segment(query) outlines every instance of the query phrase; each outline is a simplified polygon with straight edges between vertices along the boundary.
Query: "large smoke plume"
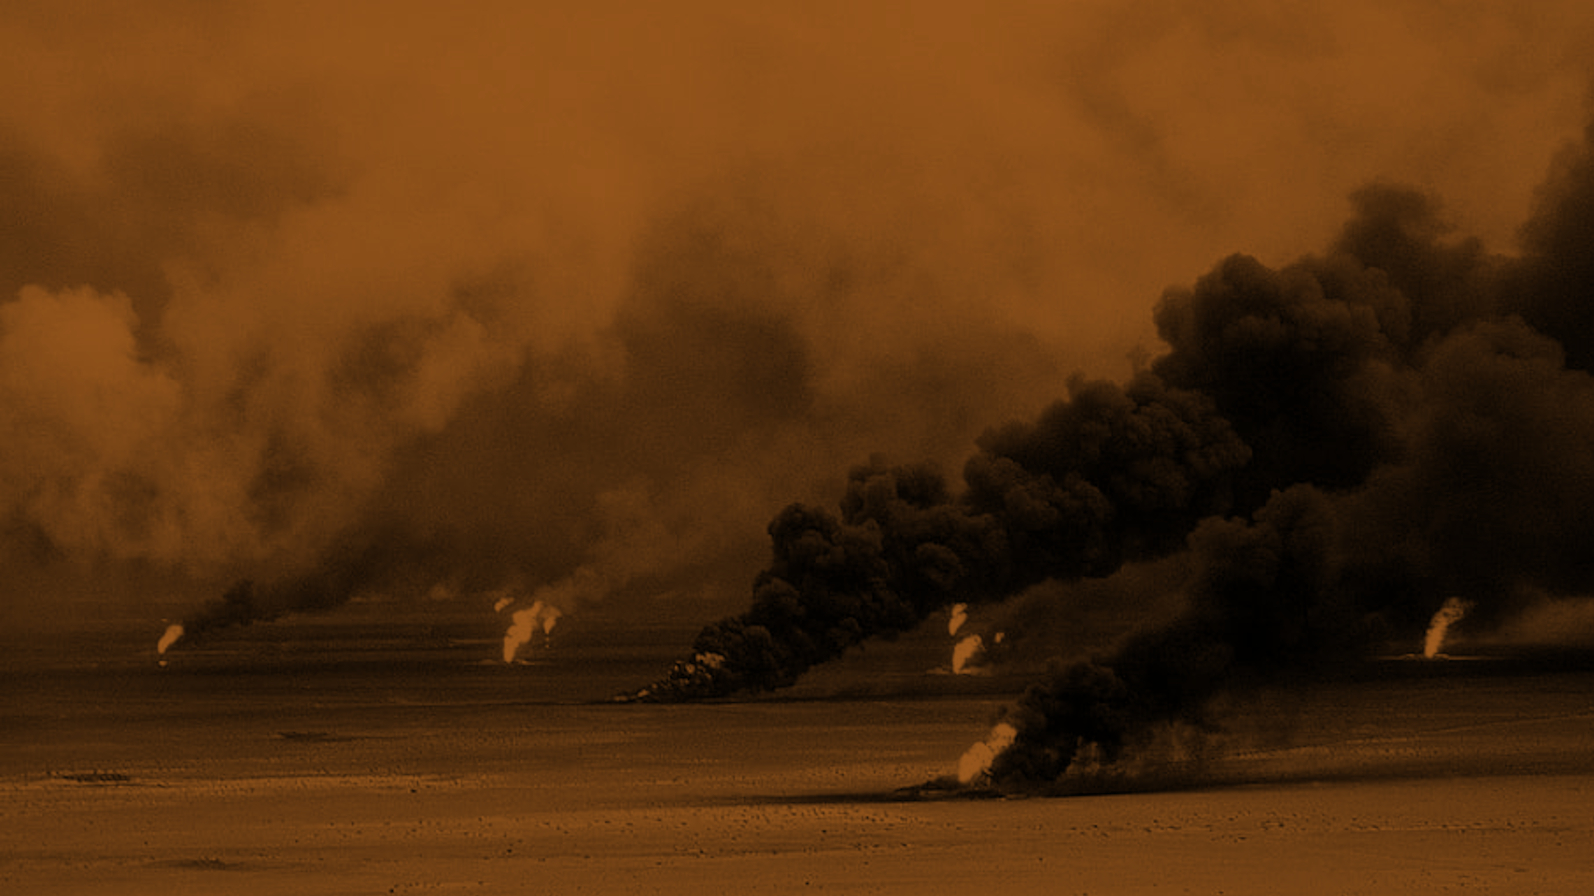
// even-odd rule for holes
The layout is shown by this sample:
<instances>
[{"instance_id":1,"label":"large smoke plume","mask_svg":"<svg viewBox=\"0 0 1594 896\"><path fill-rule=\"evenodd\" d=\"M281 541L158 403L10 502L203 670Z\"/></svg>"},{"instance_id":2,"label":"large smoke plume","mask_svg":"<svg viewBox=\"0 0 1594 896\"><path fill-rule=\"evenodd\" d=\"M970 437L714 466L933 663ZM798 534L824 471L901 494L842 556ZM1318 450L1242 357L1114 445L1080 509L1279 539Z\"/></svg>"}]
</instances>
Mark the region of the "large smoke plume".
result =
<instances>
[{"instance_id":1,"label":"large smoke plume","mask_svg":"<svg viewBox=\"0 0 1594 896\"><path fill-rule=\"evenodd\" d=\"M509 593L574 613L598 601L700 624L738 609L767 549L759 528L775 514L778 551L749 618L700 645L746 686L775 686L876 630L902 629L949 600L978 602L1172 552L1212 514L1249 520L1279 483L1314 482L1341 509L1358 482L1384 483L1359 513L1430 512L1433 541L1369 542L1360 577L1409 566L1413 606L1390 602L1377 623L1397 631L1472 580L1509 582L1466 543L1487 536L1548 554L1580 517L1571 503L1535 532L1528 506L1462 489L1501 517L1476 531L1445 501L1473 470L1415 462L1468 437L1477 378L1536 379L1542 393L1502 410L1527 416L1578 398L1589 351L1578 304L1580 219L1561 198L1587 189L1580 155L1560 160L1512 264L1445 234L1423 194L1374 189L1335 252L1311 264L1277 267L1331 233L1343 195L1374 172L1434 189L1465 228L1498 245L1528 213L1531 184L1579 112L1590 26L1579 3L1486 6L1454 20L1414 2L1279 12L1272 4L1029 4L1006 16L938 6L749 10L716 0L604 10L487 2L449 13L363 2L312 11L286 4L22 3L0 28L0 435L0 609L7 634L94 618L181 619L186 638L354 600L446 599L490 618L492 596ZM1211 339L1221 288L1298 308L1305 344L1267 343L1291 387L1253 356L1267 328ZM1573 414L1553 445L1498 443L1527 479L1580 437ZM1180 301L1146 315L1149 299L1234 247L1251 247ZM1563 565L1523 588L1564 591L1580 572ZM793 641L761 648L758 633L779 629Z\"/></svg>"},{"instance_id":2,"label":"large smoke plume","mask_svg":"<svg viewBox=\"0 0 1594 896\"><path fill-rule=\"evenodd\" d=\"M960 493L923 469L875 466L854 470L838 516L795 504L770 524L775 560L758 578L751 610L704 629L693 649L715 663L684 663L641 695L656 700L789 685L795 676L866 638L906 630L946 604L1007 598L1044 580L1111 576L1125 563L1188 551L1180 611L1137 628L1102 650L1060 658L964 759L963 778L986 777L1004 787L1034 787L1100 771L1173 729L1198 738L1219 693L1306 674L1397 640L1419 645L1434 612L1462 605L1497 625L1543 599L1594 594L1594 454L1593 331L1583 311L1594 299L1586 248L1594 242L1594 130L1591 125L1581 146L1564 152L1527 225L1520 256L1488 254L1478 240L1453 238L1436 199L1411 189L1379 184L1355 193L1356 215L1328 251L1275 269L1242 254L1226 258L1191 287L1167 290L1154 315L1167 351L1123 387L1082 381L1035 421L989 430L964 468Z\"/></svg>"},{"instance_id":3,"label":"large smoke plume","mask_svg":"<svg viewBox=\"0 0 1594 896\"><path fill-rule=\"evenodd\" d=\"M1446 240L1432 200L1409 191L1376 187L1357 195L1359 212L1329 255L1273 273L1246 259L1228 259L1192 289L1171 291L1159 309L1159 324L1173 351L1154 366L1171 380L1207 390L1265 462L1248 467L1252 495L1270 495L1248 518L1207 519L1189 537L1195 567L1182 616L1132 634L1099 655L1062 660L1003 719L1012 744L991 759L987 774L1004 787L1068 780L1081 755L1111 763L1168 723L1203 730L1210 700L1223 690L1305 673L1391 640L1422 644L1424 625L1476 608L1497 625L1551 596L1586 597L1594 588L1587 502L1594 497L1587 447L1594 432L1594 381L1586 367L1592 330L1567 326L1594 297L1583 248L1594 238L1592 127L1582 146L1565 154L1524 231L1527 250L1519 257L1486 256L1476 241Z\"/></svg>"},{"instance_id":4,"label":"large smoke plume","mask_svg":"<svg viewBox=\"0 0 1594 896\"><path fill-rule=\"evenodd\" d=\"M1250 453L1207 401L1193 393L1170 391L1148 373L1123 388L1103 381L1074 381L1070 398L1051 407L1034 423L990 431L965 469L966 492L954 498L940 473L922 466L869 465L852 470L839 517L811 505L791 505L769 525L775 560L757 581L750 611L704 629L693 648L698 656L721 656L725 661L666 679L647 692L654 699L721 695L745 688L766 689L790 684L803 672L869 637L908 630L950 603L995 600L1046 579L1109 575L1127 560L1155 557L1175 548L1194 521L1229 509L1234 476Z\"/></svg>"}]
</instances>

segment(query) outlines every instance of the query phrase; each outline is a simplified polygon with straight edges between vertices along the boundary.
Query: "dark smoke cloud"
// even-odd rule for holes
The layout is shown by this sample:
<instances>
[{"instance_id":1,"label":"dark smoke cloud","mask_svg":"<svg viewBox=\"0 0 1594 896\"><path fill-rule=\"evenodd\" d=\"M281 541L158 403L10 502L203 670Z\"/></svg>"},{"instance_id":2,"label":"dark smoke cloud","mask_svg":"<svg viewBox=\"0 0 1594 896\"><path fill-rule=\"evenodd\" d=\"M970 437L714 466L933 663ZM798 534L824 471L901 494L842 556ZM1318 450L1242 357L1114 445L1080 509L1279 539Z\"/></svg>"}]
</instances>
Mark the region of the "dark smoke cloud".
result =
<instances>
[{"instance_id":1,"label":"dark smoke cloud","mask_svg":"<svg viewBox=\"0 0 1594 896\"><path fill-rule=\"evenodd\" d=\"M1198 731L1213 725L1205 713L1211 699L1225 689L1297 671L1335 645L1322 641L1323 622L1334 610L1321 598L1334 572L1337 528L1323 494L1309 486L1299 486L1277 495L1251 522L1214 518L1203 523L1189 537L1196 568L1186 588L1187 607L1175 620L1134 631L1109 653L1099 657L1062 660L1003 717L1018 732L1012 745L997 755L988 774L1006 788L1050 785L1086 757L1093 766L1114 764L1163 725L1180 725Z\"/></svg>"},{"instance_id":2,"label":"dark smoke cloud","mask_svg":"<svg viewBox=\"0 0 1594 896\"><path fill-rule=\"evenodd\" d=\"M787 686L806 670L871 636L908 630L953 601L978 602L1006 597L1045 579L1109 575L1127 561L1158 557L1177 547L1193 522L1229 508L1231 478L1249 460L1249 452L1203 397L1167 388L1154 376L1142 373L1125 388L1103 381L1075 380L1069 399L1051 406L1032 424L1013 424L987 432L963 471L967 490L954 499L943 477L931 469L877 464L853 470L839 518L822 509L795 503L769 524L775 559L756 581L750 611L704 629L694 645L695 656L639 697L675 699Z\"/></svg>"},{"instance_id":3,"label":"dark smoke cloud","mask_svg":"<svg viewBox=\"0 0 1594 896\"><path fill-rule=\"evenodd\" d=\"M1112 649L1058 663L1003 718L1015 736L989 767L990 778L1005 789L1102 787L1099 773L1173 724L1198 733L1214 725L1207 711L1219 693L1308 674L1396 639L1415 644L1425 622L1449 597L1463 597L1477 611L1473 623L1496 628L1521 618L1550 596L1585 597L1594 590L1590 548L1590 419L1594 412L1594 380L1563 344L1525 322L1518 312L1554 327L1574 318L1594 281L1575 282L1589 232L1590 147L1586 145L1558 169L1526 229L1530 250L1519 258L1484 258L1472 241L1440 244L1431 202L1404 191L1369 190L1357 197L1361 216L1346 229L1339 253L1364 245L1380 253L1400 291L1303 288L1283 312L1278 284L1325 265L1312 259L1278 274L1232 258L1190 292L1170 292L1158 317L1173 351L1158 369L1196 370L1257 448L1263 483L1281 469L1301 477L1246 519L1217 517L1201 523L1188 539L1195 571L1185 589L1186 607L1176 619L1131 633ZM1192 316L1217 318L1200 344L1210 358L1224 359L1229 341L1251 348L1245 364L1219 363L1214 371L1180 356ZM1294 444L1294 429L1351 450L1266 463L1269 454ZM1399 379L1398 389L1358 389L1347 402L1335 386L1358 375L1376 358L1380 377ZM1268 400L1283 387L1261 384L1254 368L1295 377L1315 390L1285 403ZM1554 289L1525 298L1521 290L1547 285ZM1382 443L1389 448L1365 453L1353 449ZM1561 231L1559 242L1536 235ZM1441 306L1448 292L1458 307Z\"/></svg>"},{"instance_id":4,"label":"dark smoke cloud","mask_svg":"<svg viewBox=\"0 0 1594 896\"><path fill-rule=\"evenodd\" d=\"M1035 421L989 430L966 465L961 493L921 470L875 467L855 471L839 517L795 504L770 525L775 561L759 577L751 610L705 629L687 660L638 698L691 698L778 687L867 637L905 630L950 603L1000 600L1045 581L1112 576L1127 562L1189 551L1181 610L1130 631L1110 648L1059 660L1001 721L1014 735L989 768L1001 788L1075 787L1082 768L1111 767L1170 727L1198 733L1213 725L1208 710L1222 693L1308 674L1400 639L1415 644L1425 622L1449 597L1470 600L1482 625L1499 627L1550 596L1587 596L1594 588L1590 444L1594 383L1581 356L1591 332L1583 318L1594 284L1587 269L1594 173L1591 138L1559 158L1516 256L1489 254L1478 239L1454 238L1436 198L1415 190L1380 183L1353 194L1356 214L1327 252L1275 268L1248 256L1230 256L1192 286L1167 290L1154 315L1167 350L1125 386L1081 381ZM1044 592L1065 600L1078 590L1053 587Z\"/></svg>"},{"instance_id":5,"label":"dark smoke cloud","mask_svg":"<svg viewBox=\"0 0 1594 896\"><path fill-rule=\"evenodd\" d=\"M1127 563L1111 576L1070 580L1048 579L1004 601L978 610L970 621L986 641L988 658L1003 670L1015 674L1040 674L1056 656L1083 654L1106 649L1133 630L1178 613L1183 606L1183 589L1191 574L1189 552L1176 551L1156 561Z\"/></svg>"},{"instance_id":6,"label":"dark smoke cloud","mask_svg":"<svg viewBox=\"0 0 1594 896\"><path fill-rule=\"evenodd\" d=\"M1557 157L1548 182L1539 190L1537 211L1523 228L1524 262L1516 272L1508 307L1562 346L1569 366L1584 370L1594 369L1594 314L1590 310L1590 284L1594 282L1594 263L1588 258L1587 239L1594 222L1594 165L1586 148L1594 138L1594 125L1585 131L1583 147L1566 149Z\"/></svg>"},{"instance_id":7,"label":"dark smoke cloud","mask_svg":"<svg viewBox=\"0 0 1594 896\"><path fill-rule=\"evenodd\" d=\"M1524 215L1530 186L1582 101L1589 27L1577 3L1476 10L1454 21L1417 3L1278 12L1268 5L1028 4L999 15L941 6L762 9L715 1L595 10L494 2L448 13L394 4L115 4L23 1L0 27L0 390L0 555L5 629L75 624L87 615L186 616L194 628L369 598L435 597L473 608L497 588L539 592L569 611L599 600L701 622L734 611L767 550L760 527L792 500L815 508L889 468L849 485L840 472L876 452L958 471L971 441L995 421L1036 418L1078 369L1090 380L1125 381L1132 349L1159 339L1145 306L1164 286L1239 245L1266 267L1323 242L1344 193L1375 171L1447 196L1462 227L1499 242ZM1245 515L1267 499L1258 477L1202 479L1214 458L1101 463L1074 482L1016 432L992 434L975 491L949 484L939 505L913 492L831 513L841 540L896 513L924 528L880 538L890 592L872 612L894 620L989 565L1001 590L1044 579L1048 564L1097 572L1164 549L1200 506ZM1454 325L1440 298L1475 259L1391 212L1439 255L1410 272L1436 284L1393 349L1371 344L1355 371L1318 370L1332 394L1299 420L1218 407L1187 368L1121 386L1084 386L1057 416L1127 408L1121 440L1175 420L1200 442L1212 409L1243 439L1299 446L1337 419L1359 418L1357 460L1298 462L1328 488L1389 452L1390 435L1355 390ZM1523 318L1576 356L1571 338L1520 273L1500 281ZM1106 534L1073 556L1036 529L1049 513ZM844 614L810 628L821 644L845 635ZM1560 229L1529 238L1532 255L1556 255ZM249 601L195 610L249 581ZM995 539L1035 546L1046 559L1022 560Z\"/></svg>"}]
</instances>

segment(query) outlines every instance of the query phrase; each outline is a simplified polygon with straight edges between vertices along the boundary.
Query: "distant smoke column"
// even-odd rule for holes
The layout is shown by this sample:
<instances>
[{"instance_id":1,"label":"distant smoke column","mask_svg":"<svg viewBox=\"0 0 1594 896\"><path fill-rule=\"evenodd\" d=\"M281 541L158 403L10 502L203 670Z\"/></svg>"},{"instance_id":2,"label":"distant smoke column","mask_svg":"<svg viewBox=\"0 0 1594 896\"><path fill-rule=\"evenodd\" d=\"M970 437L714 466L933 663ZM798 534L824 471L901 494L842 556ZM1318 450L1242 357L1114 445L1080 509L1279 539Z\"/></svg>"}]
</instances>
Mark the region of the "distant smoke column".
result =
<instances>
[{"instance_id":1,"label":"distant smoke column","mask_svg":"<svg viewBox=\"0 0 1594 896\"><path fill-rule=\"evenodd\" d=\"M163 655L183 636L185 629L181 624L172 624L167 627L157 644L157 655Z\"/></svg>"},{"instance_id":2,"label":"distant smoke column","mask_svg":"<svg viewBox=\"0 0 1594 896\"><path fill-rule=\"evenodd\" d=\"M359 593L371 593L386 575L403 568L404 545L361 537L329 548L311 570L290 575L280 575L258 582L250 578L240 579L217 599L209 600L182 622L186 638L193 640L230 628L273 621L287 614L323 611L342 606Z\"/></svg>"},{"instance_id":3,"label":"distant smoke column","mask_svg":"<svg viewBox=\"0 0 1594 896\"><path fill-rule=\"evenodd\" d=\"M943 607L1003 599L1047 578L1072 579L1110 575L1126 561L1164 556L1177 549L1198 520L1230 508L1230 479L1250 458L1250 450L1203 395L1166 387L1156 376L1141 374L1126 385L1080 379L1069 383L1069 399L1055 403L1031 423L1017 422L986 432L964 469L965 494L953 497L940 473L921 465L892 466L879 461L852 470L839 515L801 503L787 507L769 524L773 561L755 580L752 605L745 613L708 625L695 640L692 653L722 655L726 662L705 672L701 664L680 662L666 678L630 695L631 699L687 700L790 686L803 672L874 636L910 630Z\"/></svg>"},{"instance_id":4,"label":"distant smoke column","mask_svg":"<svg viewBox=\"0 0 1594 896\"><path fill-rule=\"evenodd\" d=\"M1470 602L1451 596L1434 615L1425 634L1424 649L1423 653L1425 658L1435 658L1439 654L1450 627L1463 618L1471 607Z\"/></svg>"}]
</instances>

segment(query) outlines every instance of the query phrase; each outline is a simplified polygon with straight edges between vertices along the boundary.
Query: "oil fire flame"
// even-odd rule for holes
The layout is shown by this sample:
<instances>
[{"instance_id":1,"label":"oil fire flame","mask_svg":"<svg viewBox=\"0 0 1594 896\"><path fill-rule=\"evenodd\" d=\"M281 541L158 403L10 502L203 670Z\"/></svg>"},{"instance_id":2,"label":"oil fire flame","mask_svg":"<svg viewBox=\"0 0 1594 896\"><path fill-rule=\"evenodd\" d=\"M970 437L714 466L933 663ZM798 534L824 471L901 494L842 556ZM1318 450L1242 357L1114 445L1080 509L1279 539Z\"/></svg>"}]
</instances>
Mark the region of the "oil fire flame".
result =
<instances>
[{"instance_id":1,"label":"oil fire flame","mask_svg":"<svg viewBox=\"0 0 1594 896\"><path fill-rule=\"evenodd\" d=\"M546 640L563 614L558 608L537 599L530 607L512 613L512 623L504 635L503 644L503 660L506 664L514 662L518 653L540 630ZM512 598L498 601L495 608L501 611L511 603Z\"/></svg>"},{"instance_id":2,"label":"oil fire flame","mask_svg":"<svg viewBox=\"0 0 1594 896\"><path fill-rule=\"evenodd\" d=\"M1423 656L1430 659L1439 656L1444 641L1450 628L1466 615L1472 604L1457 597L1450 597L1433 616L1425 635Z\"/></svg>"},{"instance_id":3,"label":"oil fire flame","mask_svg":"<svg viewBox=\"0 0 1594 896\"><path fill-rule=\"evenodd\" d=\"M953 650L951 670L956 675L961 675L970 672L970 663L980 658L984 652L984 639L979 635L971 635L957 642Z\"/></svg>"},{"instance_id":4,"label":"oil fire flame","mask_svg":"<svg viewBox=\"0 0 1594 896\"><path fill-rule=\"evenodd\" d=\"M950 617L948 623L948 632L949 636L956 636L961 628L967 621L968 617L967 610L968 605L965 603L958 603L951 606Z\"/></svg>"},{"instance_id":5,"label":"oil fire flame","mask_svg":"<svg viewBox=\"0 0 1594 896\"><path fill-rule=\"evenodd\" d=\"M1016 740L1017 730L1010 724L1003 722L995 725L985 740L974 744L963 754L958 763L957 777L960 784L968 785L988 774L995 759Z\"/></svg>"},{"instance_id":6,"label":"oil fire flame","mask_svg":"<svg viewBox=\"0 0 1594 896\"><path fill-rule=\"evenodd\" d=\"M184 627L180 624L171 624L166 628L157 645L157 655L164 655L185 633Z\"/></svg>"}]
</instances>

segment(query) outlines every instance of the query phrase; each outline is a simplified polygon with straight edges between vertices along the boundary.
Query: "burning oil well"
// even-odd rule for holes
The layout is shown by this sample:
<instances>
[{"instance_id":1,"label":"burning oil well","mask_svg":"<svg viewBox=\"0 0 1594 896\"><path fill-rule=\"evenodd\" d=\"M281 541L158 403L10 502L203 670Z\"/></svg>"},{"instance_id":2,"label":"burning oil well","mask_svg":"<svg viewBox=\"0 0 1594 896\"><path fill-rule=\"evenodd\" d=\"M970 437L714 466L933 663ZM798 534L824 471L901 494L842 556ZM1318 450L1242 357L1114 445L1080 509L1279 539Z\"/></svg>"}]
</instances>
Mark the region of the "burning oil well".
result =
<instances>
[{"instance_id":1,"label":"burning oil well","mask_svg":"<svg viewBox=\"0 0 1594 896\"><path fill-rule=\"evenodd\" d=\"M706 627L693 646L694 659L635 696L641 699L688 699L787 686L808 669L873 636L907 631L951 603L997 600L1046 578L1108 575L1128 560L1154 557L1176 548L1194 522L1232 506L1233 478L1250 453L1202 395L1170 388L1148 373L1124 387L1105 382L1074 381L1070 399L1056 404L1034 423L989 432L964 470L968 488L954 497L943 475L928 467L873 464L852 470L839 516L819 508L793 504L769 524L775 559L755 583L753 605L746 613Z\"/></svg>"},{"instance_id":2,"label":"burning oil well","mask_svg":"<svg viewBox=\"0 0 1594 896\"><path fill-rule=\"evenodd\" d=\"M755 582L750 609L703 629L689 659L628 699L684 700L779 688L865 639L904 631L949 605L1000 601L1040 581L1114 575L1125 563L1188 551L1192 565L1179 613L1136 628L1109 648L1059 658L960 762L958 779L1008 789L1047 789L1084 770L1118 767L1157 738L1197 739L1214 724L1207 711L1219 693L1303 675L1401 638L1416 641L1431 618L1430 654L1465 606L1481 625L1497 624L1536 600L1594 592L1594 327L1594 270L1586 250L1594 239L1594 168L1587 139L1562 160L1524 231L1520 256L1495 255L1449 232L1434 198L1382 184L1355 194L1356 214L1327 252L1275 269L1236 254L1188 287L1168 290L1155 312L1168 351L1125 384L1075 380L1065 398L1033 421L990 429L964 467L961 489L926 467L873 464L852 471L838 511L793 504L770 524L773 560Z\"/></svg>"}]
</instances>

